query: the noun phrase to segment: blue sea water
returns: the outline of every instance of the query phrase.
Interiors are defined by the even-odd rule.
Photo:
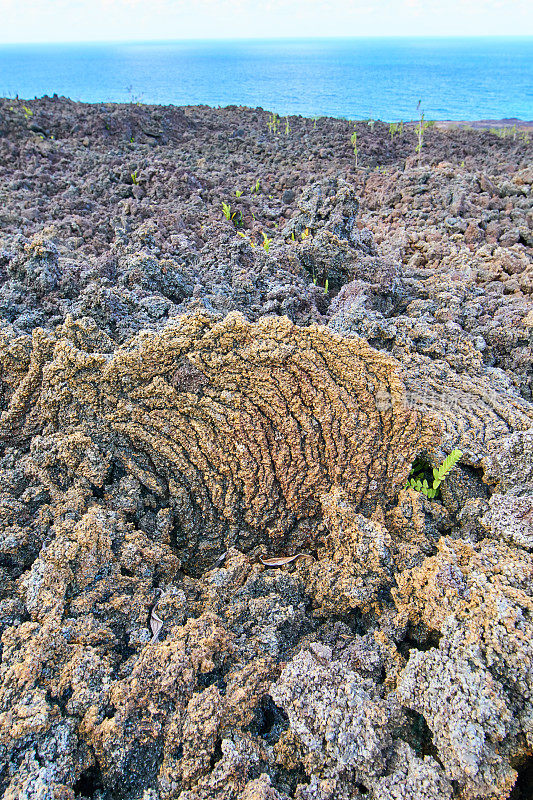
[[[523,38],[413,38],[216,41],[55,45],[0,45],[0,95],[28,98],[55,93],[86,102],[139,102],[182,105],[191,104],[260,106],[283,115],[332,116],[361,119],[370,117],[389,121],[415,119],[417,103],[420,99],[427,118],[472,120],[509,118],[533,120],[533,37]]]

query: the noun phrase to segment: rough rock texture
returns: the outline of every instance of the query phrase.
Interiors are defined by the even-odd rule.
[[[509,761],[509,755],[529,754],[533,741],[533,707],[531,703],[531,660],[533,656],[532,603],[533,578],[531,557],[528,553],[486,540],[474,545],[442,538],[438,544],[438,554],[426,560],[420,567],[403,572],[398,578],[398,589],[393,591],[399,611],[408,613],[410,623],[439,634],[438,647],[412,653],[398,683],[399,695],[410,708],[423,714],[433,734],[433,741],[448,774],[462,784],[465,798],[508,796],[517,776]]]
[[[261,543],[277,550],[289,542],[296,547],[311,539],[320,495],[341,482],[350,498],[364,509],[391,500],[406,479],[416,454],[431,449],[437,434],[416,411],[405,408],[404,391],[393,359],[373,351],[361,340],[345,340],[321,327],[297,328],[286,319],[270,318],[253,325],[234,313],[218,323],[205,314],[186,316],[160,333],[142,333],[111,354],[95,352],[95,331],[70,319],[52,336],[35,334],[26,375],[13,389],[10,403],[0,419],[5,438],[29,424],[32,434],[55,430],[54,458],[49,450],[48,463],[40,464],[57,493],[78,475],[103,491],[112,463],[118,464],[168,504],[180,542],[178,552],[198,572],[231,546],[249,549]],[[99,474],[80,460],[88,443],[106,456]],[[5,343],[6,355],[0,356],[6,375],[15,350],[21,347],[20,337]]]
[[[356,284],[346,284],[330,306],[330,327],[345,335],[355,334],[364,337],[378,347],[386,342],[386,350],[392,353],[402,364],[409,401],[416,407],[436,416],[443,427],[442,445],[447,452],[458,446],[472,465],[479,466],[483,457],[489,454],[491,442],[510,435],[516,431],[527,431],[533,423],[532,405],[518,395],[509,377],[500,370],[484,365],[474,343],[459,327],[452,324],[430,325],[429,321],[414,319],[407,314],[398,316],[389,322],[381,313],[368,308],[367,298]]]
[[[531,144],[527,130],[429,127],[419,159],[412,124],[394,136],[385,123],[357,123],[359,167],[349,141],[354,125],[344,120],[290,118],[289,133],[271,131],[263,109],[84,104],[57,98],[0,100],[0,793],[7,800],[531,800],[533,781],[533,437],[533,237]],[[414,459],[429,475],[454,446],[465,452],[433,501],[404,485]]]
[[[385,588],[391,586],[393,578],[392,543],[390,535],[383,525],[358,513],[343,490],[336,489],[321,498],[325,522],[329,532],[323,540],[323,547],[318,549],[318,561],[304,562],[298,571],[305,577],[307,593],[312,597],[317,614],[347,614],[356,609],[369,614],[373,610],[379,613],[379,601]]]
[[[304,762],[308,773],[321,776],[321,783],[315,783],[313,791],[302,785],[295,796],[303,798],[359,797],[361,788],[366,795],[370,789],[374,798],[451,798],[453,789],[435,760],[427,755],[423,761],[416,757],[411,747],[400,738],[403,719],[398,698],[394,692],[386,694],[371,678],[362,676],[341,661],[332,660],[332,649],[317,643],[311,643],[308,650],[302,651],[285,667],[272,691],[274,700],[287,709],[292,730],[303,744],[306,751]]]
[[[487,514],[482,518],[482,522],[494,537],[523,547],[529,550],[533,550],[533,490],[526,494],[512,491],[504,495],[496,494],[491,497],[489,504],[490,508]]]

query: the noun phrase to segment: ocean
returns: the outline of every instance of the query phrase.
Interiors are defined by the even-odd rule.
[[[510,118],[533,120],[533,38],[416,38],[201,41],[102,44],[0,45],[0,95],[27,99],[55,93],[85,102],[134,102],[183,105],[190,104],[259,106],[282,115],[325,116],[392,121],[416,119],[418,100],[428,119],[476,120]]]

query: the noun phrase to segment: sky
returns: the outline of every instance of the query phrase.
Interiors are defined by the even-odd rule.
[[[190,39],[367,36],[422,36],[533,35],[533,2],[529,0],[0,0],[0,44],[31,42],[136,41]]]

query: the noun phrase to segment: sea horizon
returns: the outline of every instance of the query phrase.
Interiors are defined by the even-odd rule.
[[[57,94],[80,102],[137,102],[157,104],[261,107],[284,115],[323,116],[394,121],[416,119],[419,99],[427,119],[469,121],[512,118],[525,121],[533,120],[533,36],[479,36],[457,37],[389,36],[369,37],[191,39],[142,41],[34,43],[0,45],[0,95],[29,98]]]

